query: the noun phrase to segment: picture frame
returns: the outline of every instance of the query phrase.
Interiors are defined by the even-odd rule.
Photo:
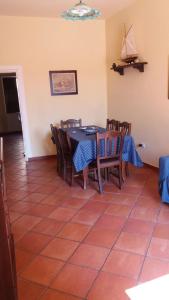
[[[69,95],[73,95],[78,94],[77,74],[77,71],[75,70],[61,70],[59,71],[49,71],[50,84],[51,94],[52,96]]]

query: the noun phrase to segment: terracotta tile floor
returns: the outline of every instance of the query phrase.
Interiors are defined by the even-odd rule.
[[[103,195],[99,195],[96,183],[90,182],[86,192],[76,183],[73,187],[69,187],[62,179],[57,176],[55,159],[47,159],[25,163],[23,153],[23,143],[20,135],[4,137],[7,190],[10,214],[16,249],[16,261],[18,277],[19,300],[104,300],[121,300],[129,299],[125,290],[147,281],[169,273],[169,207],[161,203],[158,193],[158,175],[155,170],[145,167],[140,169],[130,166],[130,177],[126,179],[121,191],[114,185],[110,183],[105,186]]]

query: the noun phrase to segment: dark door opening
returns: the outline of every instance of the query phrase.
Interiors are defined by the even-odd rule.
[[[22,128],[20,114],[19,104],[18,97],[17,82],[16,73],[8,73],[6,74],[0,74],[0,131],[1,135],[5,135],[11,133],[22,133]]]

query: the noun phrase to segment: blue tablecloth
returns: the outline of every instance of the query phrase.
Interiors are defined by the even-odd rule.
[[[159,173],[160,171],[159,178],[159,190],[161,198],[163,202],[169,203],[169,156],[162,156],[164,157],[160,157],[159,162]]]
[[[68,133],[75,145],[75,151],[73,156],[73,160],[76,171],[78,172],[82,170],[89,165],[92,161],[96,159],[96,136],[95,134],[91,135],[87,135],[85,132],[78,128],[70,128],[69,130],[68,128]],[[122,156],[123,161],[126,161],[131,163],[137,167],[142,167],[143,163],[136,150],[134,141],[131,135],[126,135],[124,139],[123,153]],[[98,128],[99,131],[103,131],[106,129],[100,128]]]

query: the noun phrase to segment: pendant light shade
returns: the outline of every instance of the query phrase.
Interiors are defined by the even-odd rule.
[[[96,9],[92,8],[91,8],[81,1],[80,2],[71,8],[63,12],[61,16],[65,19],[68,20],[83,20],[94,19],[101,15],[100,11]]]

